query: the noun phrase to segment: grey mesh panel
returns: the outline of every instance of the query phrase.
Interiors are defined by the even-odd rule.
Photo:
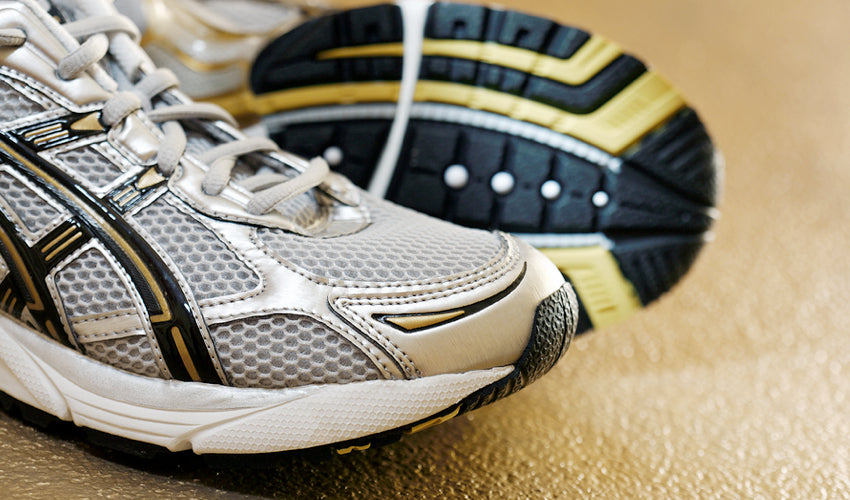
[[[135,307],[131,297],[125,286],[118,278],[114,270],[99,250],[93,248],[84,252],[56,275],[56,285],[67,314],[71,318],[93,314],[100,314],[131,309]]]
[[[162,373],[158,367],[148,338],[144,334],[130,337],[94,342],[85,345],[85,351],[87,355],[103,363],[108,364],[132,373],[150,377],[162,378]]]
[[[101,187],[106,185],[123,173],[119,167],[90,146],[87,146],[56,155],[58,161],[64,163],[78,175],[89,183],[94,186]]]
[[[45,107],[23,95],[9,85],[4,82],[0,82],[0,121],[9,121],[45,111]]]
[[[292,220],[298,225],[302,227],[309,227],[321,214],[320,207],[316,202],[314,193],[311,191],[300,195],[277,206],[277,210],[281,212],[284,216]]]
[[[260,286],[260,278],[248,267],[208,228],[193,218],[181,212],[160,198],[134,217],[177,265],[191,287],[196,299],[200,300],[217,298],[251,291]]]
[[[322,239],[304,237],[280,230],[259,229],[260,239],[282,259],[316,276],[334,279],[389,282],[437,279],[479,268],[491,260],[500,249],[500,239],[493,233],[462,228],[406,209],[391,207],[389,203],[368,197],[366,202],[375,223],[353,235]]]
[[[6,172],[0,172],[0,195],[9,204],[16,214],[31,232],[38,232],[60,216],[60,212],[47,203],[31,189]]]
[[[210,331],[223,368],[232,384],[238,387],[257,387],[280,388],[316,384],[340,384],[381,378],[380,372],[362,351],[325,325],[309,317],[286,314],[246,319],[213,326]]]

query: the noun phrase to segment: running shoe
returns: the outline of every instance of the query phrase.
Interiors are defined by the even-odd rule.
[[[322,156],[337,170],[373,194],[443,219],[471,227],[510,231],[545,252],[575,286],[581,305],[580,331],[616,323],[662,295],[688,271],[706,240],[716,215],[719,163],[712,142],[696,113],[666,80],[607,39],[539,17],[481,6],[413,0],[320,15],[298,4],[249,0],[149,0],[120,2],[145,29],[144,46],[155,61],[174,70],[192,96],[221,104],[248,123],[259,117],[272,138],[284,148],[308,157]]]
[[[515,392],[544,374],[563,355],[575,329],[577,309],[573,292],[554,265],[532,247],[505,234],[464,228],[377,199],[330,170],[323,159],[308,160],[280,150],[269,139],[249,138],[239,132],[232,117],[215,105],[194,103],[178,90],[174,73],[156,67],[139,46],[139,30],[106,0],[56,0],[47,11],[33,0],[0,4],[0,268],[0,390],[27,415],[49,415],[108,435],[123,448],[189,450],[199,454],[250,454],[321,448],[343,453],[396,439]]]

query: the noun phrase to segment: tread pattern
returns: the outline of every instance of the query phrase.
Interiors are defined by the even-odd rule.
[[[620,167],[615,171],[540,141],[455,121],[447,115],[410,120],[386,198],[427,214],[472,227],[532,234],[603,234],[614,242],[613,253],[625,278],[633,284],[644,306],[677,283],[693,262],[713,221],[719,187],[714,145],[695,111],[687,106],[672,115],[619,155]],[[595,112],[648,71],[645,65],[631,55],[619,54],[582,84],[570,85],[522,71],[471,58],[425,55],[420,70],[420,81],[446,82],[505,93],[579,115]],[[501,45],[567,61],[595,38],[590,33],[538,17],[476,5],[438,3],[429,8],[424,40],[470,42]],[[257,93],[291,88],[295,83],[274,82],[262,73],[269,71],[266,61],[274,59],[279,71],[287,71],[288,60],[302,60],[328,49],[400,42],[404,32],[398,6],[382,5],[335,14],[306,24],[270,45],[256,65],[253,79]],[[272,138],[294,152],[306,156],[320,155],[332,145],[344,151],[344,162],[335,168],[365,188],[381,153],[391,122],[386,119],[325,119],[296,122],[272,129]],[[371,76],[358,73],[356,78],[342,66],[363,63],[364,55],[332,60],[338,70],[322,82],[391,81],[393,76],[373,68]],[[463,165],[469,176],[461,188],[450,187],[444,178],[448,166]],[[509,192],[498,194],[491,185],[494,174],[505,171],[517,182]],[[562,192],[552,200],[541,197],[541,186],[548,180],[556,181]],[[368,39],[363,36],[372,22],[388,22],[388,28]],[[579,319],[579,332],[593,326],[585,313]],[[323,27],[334,25],[339,33],[331,36]]]

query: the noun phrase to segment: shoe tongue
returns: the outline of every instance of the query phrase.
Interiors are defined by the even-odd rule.
[[[196,156],[218,145],[245,137],[240,133],[218,123],[195,120],[180,121],[187,135],[187,153]],[[119,15],[113,3],[107,0],[37,0],[47,5],[46,9],[62,23],[75,21],[97,15]],[[281,204],[277,208],[285,215],[302,227],[312,226],[318,222],[324,212],[318,202],[313,190]],[[249,176],[261,170],[277,171],[286,175],[296,175],[294,170],[271,156],[262,154],[253,154],[239,159],[234,170],[234,177]],[[111,48],[110,53],[101,62],[103,67],[117,84],[120,91],[134,91],[133,75],[126,74],[116,60]],[[151,104],[157,108],[173,104],[188,104],[192,101],[181,92],[166,91]],[[141,51],[140,53],[148,68],[155,68],[154,63]]]

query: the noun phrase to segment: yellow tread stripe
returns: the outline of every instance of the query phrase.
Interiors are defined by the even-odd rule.
[[[458,105],[504,115],[517,120],[538,124],[554,131],[580,139],[613,155],[618,155],[666,120],[685,105],[684,101],[675,89],[656,73],[646,73],[594,112],[584,115],[573,114],[552,106],[490,89],[454,83],[430,81],[418,82],[414,101],[439,102]]]
[[[427,39],[423,41],[422,56],[440,56],[478,61],[524,72],[570,85],[579,85],[584,84],[623,53],[617,45],[598,36],[593,36],[568,59],[562,59],[530,50],[489,42],[458,40],[439,40]],[[403,43],[398,42],[331,49],[318,54],[317,60],[366,57],[402,57],[404,52]]]
[[[504,115],[515,119],[540,125],[587,142],[613,155],[620,154],[685,106],[685,102],[675,88],[657,74],[647,72],[594,112],[584,115],[573,114],[551,106],[490,89],[450,82],[422,81],[418,82],[414,98],[415,102],[437,102],[457,105]],[[253,96],[243,95],[243,99],[250,100],[243,107],[262,115],[315,106],[397,101],[400,82],[368,82],[319,85]],[[218,105],[226,104],[219,100]]]
[[[623,276],[617,263],[610,251],[600,246],[576,248],[549,248],[540,250],[555,263],[562,272],[567,275],[578,293],[594,327],[601,328],[618,322],[630,316],[643,306],[632,284]]]

